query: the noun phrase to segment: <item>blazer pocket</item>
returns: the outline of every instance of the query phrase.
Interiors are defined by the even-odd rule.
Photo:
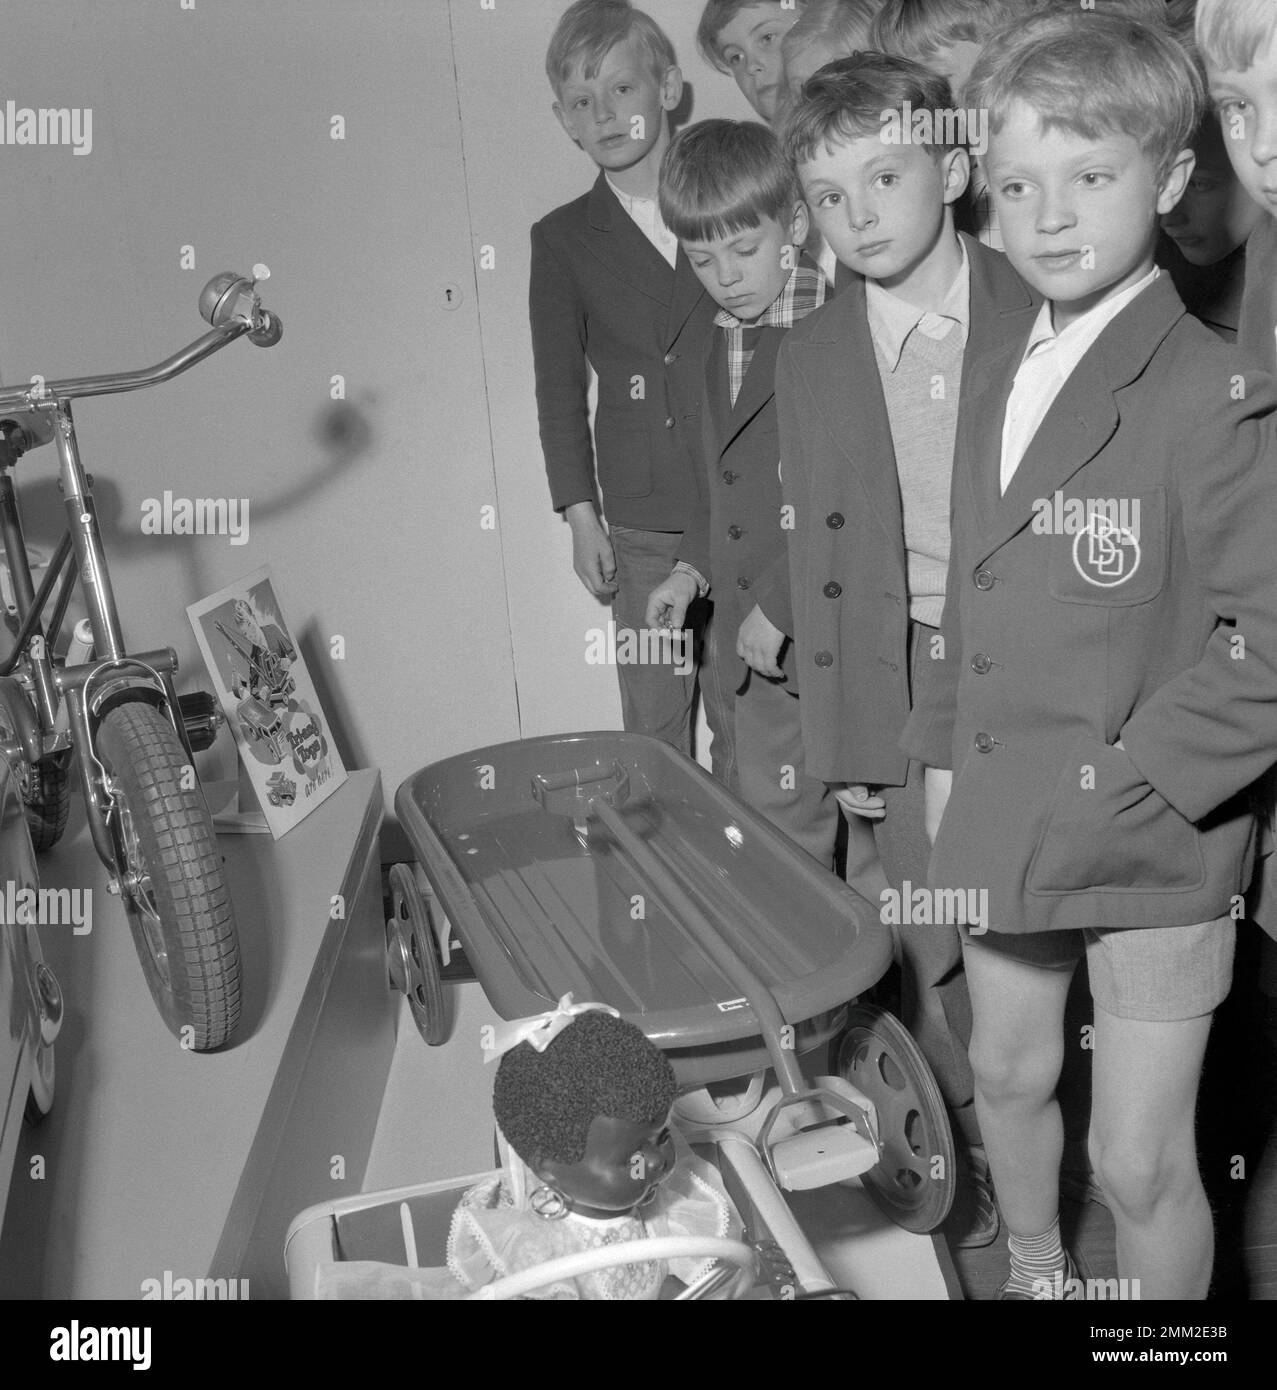
[[[1191,891],[1204,885],[1206,874],[1198,830],[1143,779],[1125,751],[1088,737],[1079,739],[1057,784],[1046,827],[1029,866],[1028,887],[1033,893],[1068,893],[1100,890],[1142,892]]]
[[[600,404],[595,423],[596,468],[601,492],[617,497],[635,498],[648,496],[652,491],[652,465],[648,420],[636,412],[632,419],[622,412],[606,410]]]
[[[1049,541],[1048,586],[1051,597],[1063,602],[1109,607],[1139,605],[1156,597],[1165,583],[1167,560],[1166,489],[1157,486],[1137,495],[1087,498],[1058,494],[1040,505],[1033,529],[1047,528]]]

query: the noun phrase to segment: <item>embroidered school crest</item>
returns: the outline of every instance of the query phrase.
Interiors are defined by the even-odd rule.
[[[1085,526],[1074,535],[1073,562],[1078,572],[1088,583],[1109,589],[1125,583],[1137,572],[1141,558],[1141,551],[1137,535],[1131,527],[1117,524],[1100,510],[1090,512]]]

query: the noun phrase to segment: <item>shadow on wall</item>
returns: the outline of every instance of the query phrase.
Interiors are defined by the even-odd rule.
[[[317,415],[312,433],[320,460],[306,475],[293,478],[274,495],[253,494],[247,521],[258,528],[313,498],[315,493],[342,476],[371,451],[375,440],[371,422],[377,402],[371,391],[359,402],[335,402]],[[144,539],[148,552],[175,562],[191,584],[191,591],[201,597],[215,585],[204,573],[199,546],[190,543],[203,537],[172,533],[142,534],[142,509],[148,501],[158,505],[160,498],[140,499],[137,514],[126,513],[121,492],[111,477],[88,468],[93,480],[93,495],[108,563],[117,556],[122,560]],[[19,495],[28,543],[51,556],[65,528],[65,514],[56,469],[56,455],[51,450],[33,455],[37,465],[50,463],[40,477],[29,475],[20,482]],[[63,630],[67,634],[84,610],[76,597]],[[128,637],[127,613],[122,617]]]

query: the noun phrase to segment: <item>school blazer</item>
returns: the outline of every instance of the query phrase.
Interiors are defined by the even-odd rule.
[[[1252,357],[1255,363],[1268,372],[1277,367],[1277,220],[1266,215],[1256,225],[1246,243],[1244,281],[1237,341],[1237,346]]]
[[[714,309],[681,249],[673,270],[632,221],[600,174],[590,191],[533,225],[529,300],[540,436],[554,508],[594,498],[597,486],[609,524],[648,530],[681,531],[697,496],[700,456],[700,358]],[[587,404],[588,361],[598,375],[598,395],[592,443]]]
[[[908,645],[909,619],[902,508],[890,426],[866,312],[865,281],[855,275],[839,294],[790,330],[779,351],[776,384],[784,505],[793,509],[789,539],[790,611],[764,609],[775,624],[793,635],[802,684],[801,720],[807,771],[825,780],[904,785],[909,760],[897,744],[910,710]],[[1038,302],[1002,255],[963,235],[971,268],[970,330],[963,360],[959,415],[966,409],[967,381],[974,362],[1010,337],[1028,333]]]
[[[1004,496],[999,496],[1000,443],[1006,400],[1027,339],[1022,333],[972,375],[960,420],[953,493],[953,545],[942,631],[944,651],[904,733],[903,745],[925,762],[955,769],[952,794],[933,850],[932,882],[988,890],[989,920],[998,931],[1186,925],[1222,916],[1245,886],[1253,856],[1252,785],[1277,757],[1277,446],[1274,380],[1188,314],[1165,273],[1114,318],[1078,365],[1049,411]],[[1068,520],[1072,500],[1101,504]]]
[[[760,330],[760,337],[734,406],[730,406],[725,334],[711,327],[704,356],[704,399],[702,417],[706,499],[684,534],[678,557],[694,565],[711,583],[715,622],[725,624],[733,635],[757,603],[767,615],[789,612],[786,532],[782,524],[779,439],[775,405],[775,371],[778,349],[790,329],[768,325]],[[781,663],[791,693],[798,693],[792,641],[782,650]],[[734,689],[744,682],[747,668],[741,661]]]

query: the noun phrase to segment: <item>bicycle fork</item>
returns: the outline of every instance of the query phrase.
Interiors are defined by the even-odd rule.
[[[65,700],[92,840],[99,857],[114,876],[120,872],[120,851],[110,824],[116,797],[110,774],[97,755],[96,732],[101,716],[112,706],[134,698],[156,705],[174,728],[193,767],[193,756],[173,679],[179,663],[172,647],[129,655],[125,647],[98,524],[91,481],[80,460],[69,400],[59,399],[44,407],[53,411],[67,530],[38,595],[33,595],[29,570],[25,564],[25,592],[18,604],[26,610],[23,625],[33,689],[41,726],[47,737],[56,729],[61,701]],[[55,639],[78,576],[93,640],[93,653],[88,663],[56,667],[38,619],[59,572],[62,580],[51,623],[51,641]],[[4,497],[0,494],[0,515],[6,523],[6,547],[12,555]],[[13,528],[20,544],[14,498]]]

